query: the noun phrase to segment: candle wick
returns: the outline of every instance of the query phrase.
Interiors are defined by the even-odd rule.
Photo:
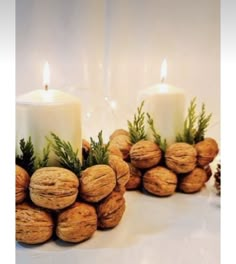
[[[48,89],[48,85],[46,83],[45,88],[46,92]]]

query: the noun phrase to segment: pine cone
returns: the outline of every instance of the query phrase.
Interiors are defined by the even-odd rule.
[[[214,173],[215,181],[215,186],[219,194],[221,193],[221,165],[219,162],[217,165],[217,170],[215,174]]]

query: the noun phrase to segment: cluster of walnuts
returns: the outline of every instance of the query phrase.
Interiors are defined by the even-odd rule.
[[[16,165],[16,240],[28,244],[37,244],[45,242],[51,238],[54,234],[63,241],[77,243],[86,240],[91,237],[98,228],[103,230],[115,227],[120,221],[125,210],[125,198],[124,200],[125,185],[129,179],[129,166],[120,158],[111,154],[110,157],[110,165],[95,165],[88,168],[82,172],[79,178],[71,171],[60,167],[46,167],[36,170],[31,177],[24,169]]]
[[[209,164],[214,160],[219,151],[218,146],[215,140],[211,138],[207,138],[199,142],[195,145],[191,145],[183,142],[174,143],[168,147],[164,153],[156,143],[148,140],[142,140],[134,144],[131,144],[128,132],[122,129],[118,129],[110,136],[110,147],[118,147],[122,153],[123,159],[127,161],[130,169],[130,178],[126,185],[126,189],[143,189],[152,194],[158,196],[168,196],[173,194],[176,190],[176,189],[185,193],[192,193],[200,191],[204,184],[208,181],[212,174]]]
[[[50,239],[54,232],[57,237],[64,241],[76,243],[86,240],[92,236],[97,229],[106,229],[115,227],[120,221],[125,210],[125,201],[124,196],[125,190],[143,189],[156,196],[171,196],[177,189],[185,193],[193,193],[201,190],[212,174],[209,164],[213,161],[219,150],[215,139],[207,138],[195,145],[184,143],[175,143],[169,146],[164,153],[157,144],[149,140],[143,140],[131,145],[129,132],[121,128],[112,133],[108,149],[109,155],[109,165],[102,164],[89,167],[82,172],[79,178],[71,171],[60,167],[46,167],[36,170],[30,178],[23,168],[16,165],[16,240],[23,243],[32,244],[42,243]],[[87,141],[83,139],[83,155],[88,155],[91,147]]]

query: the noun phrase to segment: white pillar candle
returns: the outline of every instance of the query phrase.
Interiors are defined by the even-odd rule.
[[[17,151],[19,154],[19,141],[23,138],[26,140],[31,137],[35,152],[36,155],[42,155],[43,146],[44,148],[47,143],[45,137],[50,135],[51,131],[62,139],[70,142],[74,150],[79,149],[78,159],[82,160],[82,149],[81,126],[81,108],[78,98],[64,92],[52,89],[47,89],[49,81],[47,79],[49,74],[46,66],[44,73],[44,81],[45,89],[37,90],[25,94],[18,97],[16,101],[16,137]],[[49,165],[57,165],[55,159],[55,155],[50,155]]]
[[[138,98],[138,102],[145,101],[144,106],[144,111],[149,113],[154,120],[154,124],[158,132],[162,138],[167,140],[167,144],[169,145],[175,142],[176,136],[178,133],[182,131],[184,121],[185,105],[185,96],[183,90],[163,82],[165,81],[167,70],[167,64],[165,59],[162,64],[161,71],[161,83],[154,85],[143,90],[139,93]],[[146,129],[149,140],[151,137],[151,132],[146,123]]]

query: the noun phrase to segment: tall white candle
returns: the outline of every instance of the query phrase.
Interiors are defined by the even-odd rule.
[[[160,135],[167,140],[167,144],[169,145],[175,142],[176,135],[181,131],[183,127],[185,108],[185,96],[183,90],[168,84],[164,82],[166,77],[167,71],[167,63],[165,59],[162,64],[161,71],[161,83],[154,85],[143,90],[139,93],[138,100],[139,103],[144,100],[144,111],[149,113],[153,117],[155,126]],[[148,138],[151,138],[151,132],[146,123]]]
[[[16,100],[16,137],[17,151],[19,154],[19,141],[23,138],[26,140],[31,137],[35,152],[36,155],[41,155],[43,148],[46,144],[45,136],[49,136],[52,131],[54,133],[62,139],[70,142],[74,150],[79,149],[78,159],[82,160],[82,148],[81,125],[81,108],[78,98],[64,92],[52,89],[48,89],[49,77],[49,69],[46,65],[44,73],[44,81],[45,89],[36,90],[20,96]],[[57,165],[55,159],[55,155],[51,155],[49,161],[49,165]]]

